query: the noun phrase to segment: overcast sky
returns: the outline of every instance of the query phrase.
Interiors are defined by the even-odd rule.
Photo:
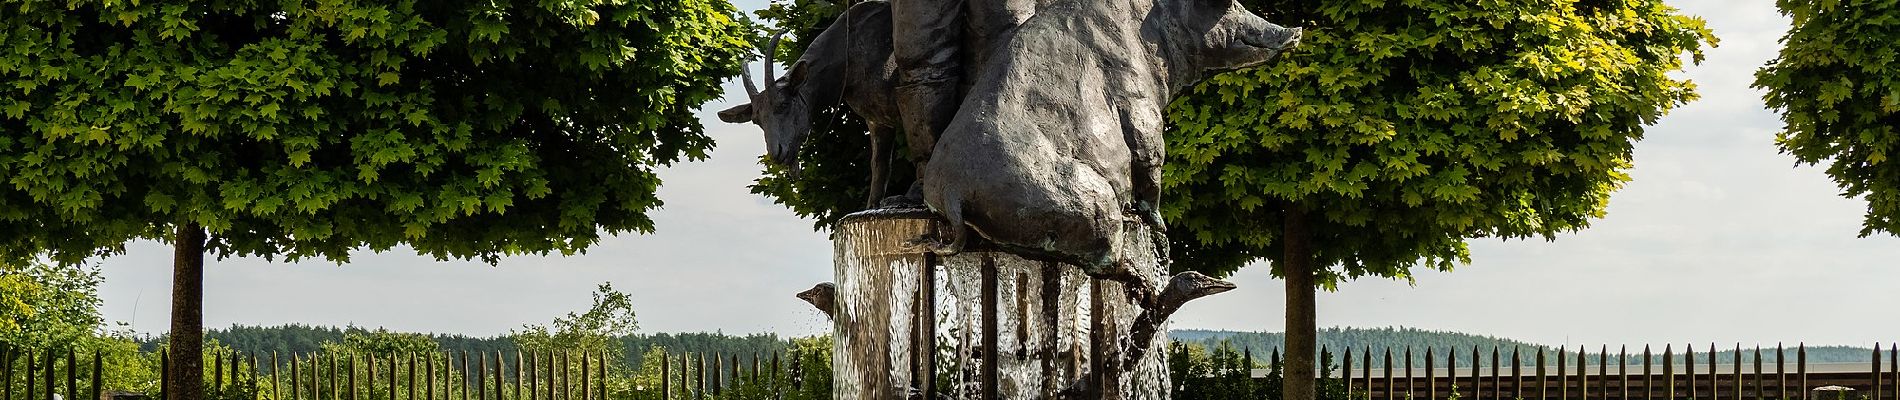
[[[1547,344],[1748,343],[1870,344],[1900,330],[1900,319],[1891,318],[1900,302],[1900,241],[1890,237],[1857,238],[1864,202],[1843,198],[1818,167],[1798,167],[1772,143],[1780,120],[1762,105],[1760,92],[1749,87],[1754,71],[1773,57],[1788,22],[1774,11],[1773,0],[1670,0],[1685,12],[1706,18],[1723,41],[1705,63],[1685,73],[1699,84],[1704,99],[1677,110],[1652,128],[1637,148],[1633,183],[1614,196],[1608,217],[1588,230],[1553,241],[1474,242],[1472,263],[1450,273],[1422,272],[1414,285],[1375,278],[1352,282],[1319,296],[1319,326],[1403,326],[1494,335]],[[655,213],[658,233],[609,238],[585,255],[570,257],[515,257],[493,267],[475,262],[442,262],[399,252],[360,255],[346,267],[325,262],[271,263],[256,258],[215,261],[207,267],[205,321],[211,327],[297,323],[491,335],[588,307],[592,288],[605,281],[632,295],[643,332],[713,331],[805,335],[822,333],[829,325],[791,294],[830,278],[830,242],[807,221],[745,189],[758,173],[755,157],[763,152],[758,128],[720,123],[712,115],[743,94],[707,106],[701,114],[719,145],[709,161],[684,164],[662,172],[665,208]],[[128,254],[103,260],[105,316],[149,333],[167,330],[171,251],[164,244],[133,244]],[[1283,284],[1257,265],[1232,278],[1242,289],[1193,303],[1177,315],[1175,328],[1282,331]],[[765,0],[739,0],[747,10],[760,8]]]

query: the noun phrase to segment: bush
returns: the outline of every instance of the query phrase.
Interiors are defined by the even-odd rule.
[[[1211,348],[1193,342],[1175,342],[1170,348],[1168,363],[1171,382],[1171,398],[1178,400],[1225,399],[1283,399],[1284,366],[1277,350],[1263,363],[1248,350],[1239,350],[1224,341]],[[1348,390],[1343,379],[1322,377],[1318,381],[1318,400],[1349,400]],[[1320,354],[1320,370],[1330,372],[1336,370],[1330,354]],[[1258,378],[1252,377],[1253,370],[1263,367],[1267,370],[1265,376]]]

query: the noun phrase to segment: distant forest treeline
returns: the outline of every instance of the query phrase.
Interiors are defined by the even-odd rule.
[[[1553,358],[1558,349],[1527,342],[1472,334],[1404,328],[1327,328],[1318,333],[1319,344],[1331,350],[1337,358],[1345,348],[1353,348],[1355,363],[1361,362],[1363,348],[1374,348],[1373,362],[1381,364],[1385,347],[1394,349],[1395,364],[1402,364],[1403,350],[1408,346],[1412,347],[1414,366],[1422,366],[1425,348],[1433,348],[1442,367],[1447,349],[1453,349],[1457,367],[1470,367],[1472,347],[1481,348],[1480,366],[1490,366],[1490,350],[1497,347],[1506,366],[1512,349],[1521,349],[1520,357],[1527,363],[1533,362],[1540,348]],[[207,337],[237,350],[265,354],[276,352],[282,354],[316,352],[325,342],[342,342],[349,333],[366,334],[374,330],[358,327],[327,327],[292,324],[272,327],[238,326],[208,331]],[[639,365],[647,350],[659,345],[674,353],[686,352],[747,355],[754,354],[767,355],[785,350],[788,339],[772,334],[731,335],[716,333],[665,333],[629,335],[620,338],[629,365]],[[1249,351],[1263,359],[1282,346],[1284,335],[1279,333],[1190,330],[1173,330],[1169,336],[1176,341],[1211,347],[1226,346]],[[512,353],[517,347],[509,336],[481,337],[447,334],[427,334],[445,350],[464,352]],[[1868,362],[1871,348],[1837,346],[1808,347],[1809,363]],[[1718,346],[1717,363],[1731,363],[1734,343]],[[1708,343],[1699,343],[1695,350],[1698,363],[1706,363]],[[1598,347],[1592,347],[1587,354],[1587,364],[1596,365]],[[1629,362],[1639,364],[1641,347],[1633,347]],[[1771,363],[1776,360],[1771,348],[1764,348],[1764,361]],[[1744,347],[1744,360],[1752,361],[1753,347]],[[1681,363],[1682,343],[1674,346],[1677,363]],[[1576,347],[1571,347],[1565,355],[1573,363],[1576,356]],[[148,351],[159,345],[155,339],[143,342]],[[1660,362],[1662,347],[1653,347],[1656,362]],[[1610,347],[1611,364],[1615,362],[1617,348]],[[1794,361],[1794,348],[1790,345],[1787,356]]]
[[[241,325],[207,331],[206,337],[239,351],[266,354],[274,352],[281,354],[312,353],[320,350],[323,343],[341,343],[348,334],[371,334],[375,329],[356,327],[334,327],[294,324],[290,325],[266,327]],[[624,346],[627,366],[639,366],[647,350],[660,346],[675,354],[683,352],[740,355],[758,354],[765,356],[784,351],[788,339],[771,334],[731,335],[716,333],[666,333],[629,335],[618,339]],[[477,337],[449,334],[426,334],[446,351],[488,353],[502,352],[512,354],[517,348],[512,338],[505,335],[493,337]],[[141,341],[141,346],[147,351],[153,351],[158,347],[162,338]]]
[[[1489,366],[1492,348],[1499,348],[1501,364],[1509,365],[1512,349],[1522,349],[1519,357],[1527,363],[1534,362],[1538,350],[1546,351],[1547,363],[1555,365],[1556,348],[1548,346],[1501,338],[1454,332],[1402,328],[1334,328],[1320,329],[1317,342],[1339,357],[1346,347],[1354,349],[1354,363],[1362,362],[1364,349],[1371,348],[1375,365],[1383,362],[1383,350],[1392,348],[1395,366],[1403,363],[1405,347],[1412,347],[1414,367],[1423,367],[1424,350],[1431,347],[1435,351],[1437,365],[1443,366],[1447,350],[1451,348],[1457,366],[1469,368],[1472,348],[1480,348],[1480,366]],[[1174,330],[1170,335],[1173,340],[1211,347],[1226,345],[1264,357],[1283,346],[1285,336],[1281,333],[1243,332],[1199,330]],[[1841,346],[1809,346],[1807,350],[1809,363],[1825,363],[1870,362],[1871,348]],[[1717,344],[1717,362],[1724,365],[1733,361],[1734,343]],[[1601,346],[1589,346],[1586,353],[1587,365],[1597,365]],[[1697,343],[1695,350],[1697,363],[1706,363],[1709,343]],[[1630,347],[1629,363],[1641,363],[1641,344]],[[1763,359],[1767,364],[1777,361],[1772,347],[1763,347]],[[1681,363],[1685,343],[1674,343],[1675,363]],[[1655,344],[1652,349],[1655,362],[1661,363],[1663,344]],[[1752,362],[1754,348],[1750,345],[1743,348],[1744,362]],[[1573,366],[1578,348],[1573,345],[1565,354]],[[1616,363],[1618,348],[1612,345],[1608,350],[1611,365]],[[1796,358],[1794,344],[1788,343],[1787,355],[1791,364]]]

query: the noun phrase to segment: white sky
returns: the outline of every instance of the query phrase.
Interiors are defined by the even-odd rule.
[[[1415,285],[1368,278],[1319,295],[1320,326],[1406,326],[1501,336],[1547,344],[1748,343],[1868,344],[1900,329],[1894,310],[1899,303],[1900,241],[1890,237],[1856,238],[1864,202],[1842,198],[1818,167],[1797,167],[1772,144],[1780,123],[1749,86],[1754,71],[1773,57],[1787,24],[1768,0],[1671,0],[1671,4],[1707,19],[1723,41],[1703,65],[1688,70],[1705,99],[1677,110],[1652,129],[1638,148],[1633,183],[1614,197],[1609,216],[1587,231],[1546,241],[1475,242],[1472,263],[1452,273],[1423,272]],[[301,323],[492,335],[587,307],[593,287],[605,281],[632,295],[644,331],[776,332],[791,335],[819,334],[829,326],[792,294],[830,278],[830,242],[802,219],[745,189],[758,174],[755,158],[763,149],[756,126],[721,124],[711,113],[732,104],[736,94],[701,111],[719,146],[710,160],[664,170],[657,234],[610,238],[582,257],[511,257],[495,268],[476,262],[444,262],[397,252],[361,255],[347,267],[324,262],[271,263],[258,259],[228,259],[207,266],[206,326]],[[101,289],[107,320],[129,321],[142,333],[167,330],[170,249],[160,243],[135,243],[128,254],[103,261],[106,281]],[[1176,327],[1280,332],[1283,326],[1281,282],[1254,266],[1232,278],[1242,289],[1194,303],[1177,315]],[[740,7],[757,10],[765,0],[739,0]]]

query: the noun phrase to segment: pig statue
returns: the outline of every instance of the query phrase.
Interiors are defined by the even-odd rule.
[[[1122,244],[1126,222],[1138,221],[1161,233],[1164,228],[1157,209],[1164,152],[1164,108],[1178,92],[1217,72],[1260,65],[1299,43],[1302,29],[1280,27],[1246,10],[1234,0],[1071,0],[1045,5],[991,51],[953,120],[940,138],[921,177],[925,204],[945,217],[952,228],[927,244],[940,255],[961,252],[974,233],[1013,253],[1079,265],[1094,276],[1112,279],[1129,276]]]

